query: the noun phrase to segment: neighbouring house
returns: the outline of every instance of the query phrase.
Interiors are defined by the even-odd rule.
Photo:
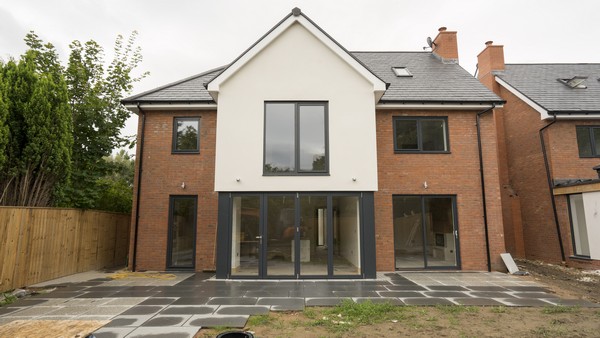
[[[507,250],[516,256],[581,267],[600,267],[600,63],[590,64],[504,64],[503,46],[488,41],[484,50],[478,56],[479,80],[507,102],[504,107],[495,110],[500,160],[500,175]]]
[[[349,52],[297,8],[230,64],[123,100],[125,105],[140,116],[130,266],[135,270],[215,270],[218,278],[375,278],[376,272],[400,269],[439,269],[474,270],[503,269],[499,254],[505,251],[498,167],[496,128],[491,109],[504,102],[458,65],[456,33],[441,27],[430,52]]]

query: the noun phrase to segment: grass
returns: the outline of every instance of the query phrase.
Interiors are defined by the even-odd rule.
[[[267,315],[257,315],[255,316],[251,316],[248,320],[246,325],[250,327],[254,326],[267,325],[273,322],[273,318],[271,316]]]
[[[554,306],[548,306],[543,308],[542,311],[543,314],[551,314],[570,313],[576,313],[581,311],[580,307],[574,306],[567,306],[558,305]]]
[[[4,292],[0,297],[0,306],[2,306],[10,304],[16,301],[17,299],[17,297],[13,296],[11,292]]]
[[[450,305],[437,305],[436,308],[441,311],[440,312],[448,314],[470,313],[476,313],[480,310],[476,307],[472,306]]]
[[[508,309],[506,307],[502,306],[497,306],[495,307],[491,307],[491,312],[499,314],[500,313],[508,313]]]

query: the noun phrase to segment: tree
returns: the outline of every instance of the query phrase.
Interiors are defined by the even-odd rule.
[[[41,47],[42,52],[28,50],[19,61],[11,60],[0,67],[0,95],[2,102],[0,106],[0,128],[7,132],[5,137],[0,137],[0,144],[5,143],[0,169],[0,205],[46,206],[51,203],[56,183],[69,176],[71,165],[71,151],[72,145],[71,120],[68,107],[67,90],[55,50],[51,43]],[[4,125],[2,121],[2,109],[7,113]]]
[[[121,35],[117,37],[114,49],[114,58],[108,67],[104,67],[103,48],[92,40],[85,43],[74,41],[70,46],[71,52],[65,74],[68,88],[73,125],[73,171],[71,181],[63,187],[59,205],[82,208],[91,208],[98,199],[104,187],[99,180],[112,169],[103,158],[110,155],[113,149],[128,145],[128,138],[120,136],[120,130],[131,113],[119,103],[124,94],[130,92],[134,83],[145,77],[147,72],[135,78],[132,73],[142,60],[140,47],[134,46],[137,33],[133,32],[125,44]]]
[[[131,212],[132,204],[134,173],[134,160],[123,150],[121,150],[114,156],[105,157],[104,160],[110,169],[108,174],[98,180],[98,184],[101,188],[98,197],[93,206],[94,209],[110,211],[127,213]]]

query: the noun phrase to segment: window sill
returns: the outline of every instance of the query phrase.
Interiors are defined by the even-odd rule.
[[[403,151],[395,150],[394,153],[397,154],[451,154],[451,152],[449,151]]]
[[[572,255],[573,256],[569,256],[569,259],[581,260],[586,261],[591,261],[594,260],[589,257],[587,256],[582,256]]]
[[[314,176],[330,176],[330,173],[279,173],[281,174],[275,173],[263,173],[262,177],[293,177]]]
[[[172,151],[171,154],[174,155],[191,155],[200,154],[200,151]]]

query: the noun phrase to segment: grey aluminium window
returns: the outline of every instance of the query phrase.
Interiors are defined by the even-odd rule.
[[[577,126],[576,129],[577,140],[579,152],[579,157],[600,157],[600,126]]]
[[[172,153],[199,153],[200,147],[199,133],[200,127],[200,117],[175,117],[173,124]]]
[[[449,153],[449,148],[448,125],[446,117],[393,117],[394,141],[394,149],[396,153]]]
[[[326,175],[329,170],[328,143],[328,111],[326,102],[265,102],[264,152],[263,175]]]

